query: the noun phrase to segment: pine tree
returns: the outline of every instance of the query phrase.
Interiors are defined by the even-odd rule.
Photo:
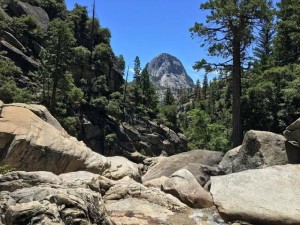
[[[275,41],[275,46],[276,58],[277,64],[281,66],[286,65],[290,63],[294,63],[298,61],[300,56],[300,13],[299,15],[300,9],[300,2],[293,0],[283,0],[278,4],[279,10],[277,14],[278,19],[277,30],[277,35]]]
[[[140,77],[140,73],[141,69],[140,60],[138,56],[137,55],[134,61],[134,73],[133,77],[135,81],[135,82],[139,82]]]
[[[202,95],[204,100],[208,99],[207,98],[208,83],[207,74],[205,74],[204,77],[202,87]]]
[[[207,72],[226,68],[230,68],[232,72],[233,82],[233,90],[232,119],[233,123],[232,146],[235,147],[241,144],[243,136],[240,104],[241,88],[241,78],[243,70],[243,65],[246,61],[246,51],[247,49],[253,41],[253,35],[252,35],[254,27],[259,26],[261,18],[264,18],[265,11],[267,10],[267,0],[243,0],[239,1],[217,0],[210,0],[200,5],[202,10],[207,10],[211,13],[207,17],[206,24],[196,23],[190,30],[191,32],[203,38],[203,45],[208,45],[209,56],[223,57],[226,61],[221,63],[210,63],[203,59],[195,64],[194,69],[200,69],[204,68]]]
[[[271,66],[270,63],[272,52],[273,47],[272,44],[275,33],[274,16],[274,11],[272,3],[272,1],[270,1],[266,4],[268,4],[268,10],[266,10],[266,14],[264,18],[261,19],[261,26],[260,30],[259,35],[257,38],[257,45],[254,49],[253,53],[259,65],[263,67],[263,69],[266,69]]]
[[[163,104],[166,105],[171,105],[175,104],[175,99],[172,93],[170,88],[168,86],[165,93],[165,96],[163,100]]]
[[[75,40],[73,32],[70,28],[69,24],[59,19],[54,19],[50,24],[48,33],[48,37],[46,45],[46,49],[41,53],[41,60],[45,71],[49,74],[49,78],[52,84],[51,91],[50,104],[50,108],[54,113],[56,106],[56,101],[58,85],[60,81],[66,78],[66,73],[70,64],[72,57],[72,47],[74,46]]]
[[[199,79],[197,79],[196,84],[194,88],[194,100],[197,102],[201,101],[202,96],[201,95],[201,87]]]

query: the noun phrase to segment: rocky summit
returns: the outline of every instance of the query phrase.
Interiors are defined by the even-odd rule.
[[[176,58],[176,57],[166,53],[162,53],[150,61],[146,66],[147,70],[151,77],[151,79],[159,95],[160,100],[162,98],[164,93],[167,88],[170,88],[174,94],[179,90],[186,90],[192,88],[194,85],[193,81],[188,75],[183,65],[180,60]]]

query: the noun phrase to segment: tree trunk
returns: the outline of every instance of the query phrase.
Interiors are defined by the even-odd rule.
[[[232,115],[232,123],[233,127],[232,136],[232,147],[236,147],[240,145],[242,142],[243,134],[241,120],[240,100],[241,90],[241,45],[239,40],[237,37],[233,39],[233,94]]]
[[[55,112],[56,100],[56,95],[58,83],[58,79],[54,78],[53,83],[52,89],[51,102],[50,110],[53,114]]]

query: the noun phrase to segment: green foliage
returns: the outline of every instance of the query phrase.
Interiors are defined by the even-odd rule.
[[[70,135],[76,136],[77,134],[77,129],[78,123],[75,117],[70,116],[68,117],[67,117],[60,119],[60,122],[65,129],[67,130]]]
[[[5,166],[0,166],[0,175],[6,174],[6,173],[14,171],[15,169],[8,165],[3,165]]]
[[[177,126],[177,106],[175,105],[164,105],[166,106],[162,106],[158,109],[160,110],[159,118],[160,122],[166,124],[168,126],[173,127]]]
[[[189,143],[189,147],[192,149],[201,148],[205,148],[210,150],[221,151],[225,151],[229,149],[229,142],[227,138],[226,129],[222,124],[212,123],[210,118],[208,114],[203,111],[198,109],[195,109],[188,112],[188,118],[190,121],[190,125],[189,129],[187,129],[186,133]]]
[[[1,8],[0,6],[0,36],[2,31],[7,29],[10,25],[10,21],[6,19],[4,12],[5,13]]]
[[[1,54],[0,56],[0,81],[1,79],[0,86],[0,92],[1,100],[5,102],[5,103],[20,102],[28,102],[32,99],[32,95],[30,91],[26,89],[21,89],[17,87],[16,83],[13,78],[19,76],[21,73],[21,69],[15,65],[12,61],[3,59],[1,59]]]
[[[93,106],[101,112],[104,112],[107,104],[108,104],[108,101],[106,97],[104,96],[100,96],[102,97],[93,98],[91,101],[91,105]]]
[[[166,90],[163,101],[163,105],[174,105],[175,103],[175,99],[172,93],[170,88],[168,87]]]
[[[110,95],[110,99],[107,106],[106,105],[106,110],[108,114],[115,117],[116,119],[121,120],[123,113],[121,109],[121,98],[122,96],[120,92],[115,92]]]
[[[57,94],[59,83],[62,79],[66,78],[67,71],[71,62],[72,56],[72,48],[74,45],[75,40],[73,32],[69,27],[69,24],[59,19],[56,19],[51,22],[49,26],[48,37],[46,44],[46,49],[41,52],[41,58],[42,68],[45,74],[46,78],[44,81],[47,79],[51,81],[51,97],[45,96],[48,99],[44,99],[49,103],[51,111],[54,112],[56,107],[57,99]],[[48,101],[50,97],[50,102]]]
[[[242,112],[244,119],[244,125],[245,129],[249,130],[250,129],[267,130],[275,132],[280,133],[284,130],[287,124],[285,123],[286,117],[285,110],[286,112],[286,104],[284,98],[290,99],[290,96],[283,96],[289,93],[292,89],[288,88],[288,84],[291,85],[296,77],[294,69],[291,67],[286,66],[284,67],[274,67],[267,70],[261,74],[256,74],[256,81],[251,83],[251,86],[248,88],[246,93],[243,97],[243,103]]]
[[[95,69],[96,75],[104,74],[108,74],[109,68],[110,68],[112,64],[112,60],[114,56],[113,52],[110,45],[103,43],[101,43],[95,47],[93,55],[94,65],[95,63]]]
[[[31,15],[24,15],[20,17],[14,17],[13,20],[12,24],[12,28],[15,32],[16,37],[22,41],[25,42],[25,38],[28,42],[28,38],[30,38],[32,42],[33,41],[37,41],[41,42],[44,37],[44,31],[42,31],[42,30],[36,18],[37,17],[35,17]]]
[[[275,40],[275,53],[276,63],[281,66],[287,65],[287,64],[299,62],[300,52],[300,13],[299,15],[300,7],[300,2],[292,0],[283,0],[278,4],[279,10],[277,13],[278,20],[277,25],[277,34]]]

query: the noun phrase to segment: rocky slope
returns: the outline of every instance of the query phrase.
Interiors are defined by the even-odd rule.
[[[167,88],[170,88],[174,94],[177,94],[177,91],[190,89],[194,87],[193,81],[188,75],[183,65],[180,60],[175,57],[171,55],[166,53],[162,53],[153,59],[148,63],[146,67],[148,72],[155,87],[159,95],[159,98],[162,99],[164,93]]]
[[[113,157],[105,157],[92,151],[83,143],[68,135],[52,115],[43,106],[37,105],[15,104],[7,105],[0,102],[0,167],[6,165],[19,170],[0,175],[0,225],[25,224],[124,224],[130,225],[137,224],[149,225],[153,224],[188,225],[204,224],[213,225],[226,225],[234,223],[237,225],[254,224],[275,225],[293,225],[300,224],[298,213],[300,209],[299,176],[299,164],[291,165],[299,162],[299,153],[294,150],[299,144],[297,134],[300,129],[298,120],[286,130],[287,141],[283,136],[261,131],[249,131],[245,136],[243,145],[225,154],[203,150],[195,150],[168,157],[161,156],[143,159],[144,165],[138,165],[121,156]],[[144,175],[139,171],[142,167],[147,171]]]

